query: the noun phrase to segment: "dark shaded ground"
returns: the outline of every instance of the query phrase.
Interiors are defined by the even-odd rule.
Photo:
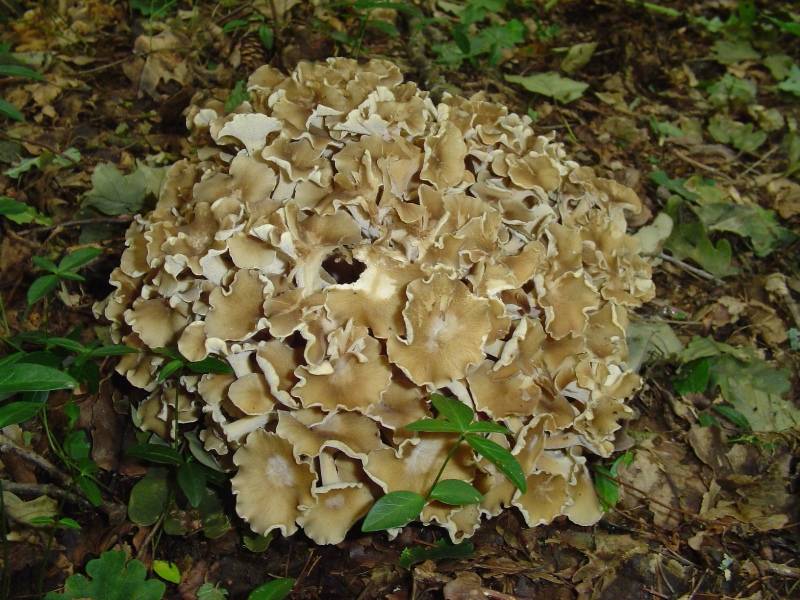
[[[8,329],[19,332],[47,324],[52,333],[96,326],[89,306],[110,291],[106,281],[121,252],[126,214],[110,217],[78,210],[95,164],[110,162],[129,172],[140,159],[161,166],[190,153],[182,113],[198,91],[226,100],[231,87],[264,61],[289,70],[300,60],[338,55],[381,56],[397,61],[409,78],[434,91],[450,87],[468,94],[480,91],[520,112],[537,111],[539,131],[555,131],[575,159],[634,187],[650,209],[637,226],[663,210],[666,196],[647,177],[655,167],[675,178],[702,175],[781,215],[781,225],[797,230],[797,184],[788,137],[800,116],[798,97],[777,90],[768,70],[755,60],[725,65],[711,58],[712,46],[724,34],[626,2],[580,1],[512,4],[493,20],[502,23],[516,15],[527,27],[526,40],[504,54],[496,66],[483,59],[457,68],[433,67],[432,42],[449,40],[446,26],[436,23],[418,35],[403,14],[385,14],[401,33],[395,38],[368,28],[359,49],[335,40],[358,29],[359,12],[343,5],[300,3],[273,20],[284,4],[204,3],[148,18],[122,4],[95,1],[27,4],[10,16],[3,40],[40,63],[46,83],[1,79],[2,96],[23,109],[28,121],[3,127],[3,168],[23,157],[80,149],[79,165],[29,170],[18,179],[0,175],[0,191],[53,216],[56,227],[4,223],[0,253],[0,286]],[[646,385],[632,403],[640,416],[628,426],[635,461],[620,473],[622,500],[596,528],[582,528],[560,520],[547,527],[528,529],[513,511],[485,524],[473,539],[476,549],[471,559],[421,563],[409,571],[396,566],[401,550],[409,544],[432,544],[443,532],[411,526],[395,541],[354,533],[338,547],[316,547],[301,536],[274,540],[263,554],[243,548],[241,522],[215,541],[200,534],[148,537],[149,529],[66,503],[63,512],[83,525],[82,531],[58,532],[54,538],[12,524],[8,569],[12,576],[12,598],[26,598],[56,588],[100,551],[119,546],[147,561],[154,556],[179,564],[185,582],[168,587],[168,597],[192,598],[203,581],[218,582],[237,599],[273,575],[297,577],[296,598],[658,598],[800,598],[797,428],[731,443],[739,433],[724,420],[718,426],[700,427],[698,416],[714,398],[695,393],[682,398],[673,391],[674,361],[656,359],[642,367]],[[720,281],[704,279],[676,264],[660,261],[655,271],[659,297],[642,311],[643,319],[665,319],[684,342],[695,334],[759,349],[764,357],[791,369],[795,385],[798,356],[785,335],[795,324],[788,305],[763,289],[766,275],[785,274],[791,294],[800,292],[795,242],[759,258],[741,237],[731,236],[738,275]],[[752,79],[758,86],[757,104],[779,111],[784,121],[755,152],[742,152],[714,141],[704,127],[698,135],[662,140],[649,122],[695,118],[702,125],[717,111],[704,88],[728,72]],[[126,403],[141,396],[115,374],[107,360],[100,393],[81,396],[79,426],[91,433],[108,503],[126,504],[130,488],[148,467],[119,457],[122,441],[134,439]],[[90,266],[82,294],[70,310],[38,305],[26,319],[24,294],[31,280],[31,255],[59,254],[93,235],[103,239],[104,257]],[[599,43],[589,63],[572,77],[591,85],[580,99],[563,106],[504,81],[503,74],[524,75],[557,69],[568,47],[587,40]],[[157,80],[149,89],[141,78],[145,54],[134,54],[134,42],[141,33],[167,31],[178,40],[149,75]],[[736,2],[671,2],[668,7],[694,15],[728,17]],[[757,40],[764,55],[781,51],[800,57],[797,37],[769,31]],[[48,477],[4,455],[4,479],[27,483],[48,482]],[[57,434],[64,425],[64,395],[53,395],[49,421]],[[255,32],[262,20],[274,30],[274,49],[266,49]],[[33,449],[48,456],[48,447],[36,423],[29,423]],[[424,14],[448,17],[440,5],[425,2]],[[222,29],[252,15],[265,15],[241,28]],[[745,306],[734,316],[723,296]],[[732,109],[738,118],[751,119],[746,106]],[[233,520],[232,501],[223,500]]]

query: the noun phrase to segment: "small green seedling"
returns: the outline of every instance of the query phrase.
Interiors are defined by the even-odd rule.
[[[405,426],[406,430],[414,432],[451,433],[458,436],[448,453],[426,495],[410,491],[397,491],[386,494],[375,503],[363,521],[362,532],[373,532],[402,526],[419,517],[427,502],[434,501],[456,506],[460,506],[478,503],[482,500],[482,494],[469,483],[459,480],[450,479],[440,480],[445,468],[463,442],[467,443],[474,451],[491,462],[524,494],[527,489],[526,478],[519,463],[507,449],[486,437],[482,434],[495,433],[505,435],[513,434],[506,427],[490,421],[476,421],[473,409],[458,400],[433,393],[430,400],[440,415],[434,419],[428,418],[419,420]]]
[[[632,452],[628,450],[613,461],[609,467],[602,465],[596,465],[593,470],[595,474],[594,483],[597,494],[603,511],[606,512],[612,509],[618,503],[620,498],[619,485],[617,481],[618,471],[621,466],[628,466],[633,462],[634,456]]]
[[[42,257],[33,257],[33,263],[40,269],[49,273],[34,280],[27,292],[27,303],[29,307],[55,290],[61,281],[73,281],[84,282],[85,278],[76,271],[103,253],[101,249],[92,247],[78,249],[62,258],[58,265],[48,258]]]

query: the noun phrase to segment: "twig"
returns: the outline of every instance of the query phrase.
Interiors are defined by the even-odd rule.
[[[48,226],[44,226],[27,229],[18,233],[21,235],[25,235],[33,233],[38,233],[48,231],[55,229],[80,226],[92,224],[121,223],[127,223],[133,220],[133,215],[120,215],[111,217],[99,217],[66,221]]]
[[[779,146],[775,146],[764,154],[755,162],[737,176],[736,180],[738,181],[752,171],[772,155],[779,149]]]
[[[132,54],[128,54],[123,58],[117,60],[110,63],[108,63],[82,71],[77,71],[77,74],[82,75],[86,75],[99,72],[116,66],[134,58]]]
[[[92,505],[84,498],[72,492],[63,489],[55,484],[37,483],[21,483],[5,480],[0,480],[3,489],[16,494],[31,495],[47,495],[64,499],[65,501],[91,509]]]
[[[73,482],[69,476],[61,471],[52,463],[37,453],[20,446],[3,434],[0,434],[0,453],[10,452],[18,456],[24,460],[40,468],[53,478],[58,481],[63,485],[68,486]]]
[[[714,167],[709,166],[694,159],[673,148],[672,151],[677,157],[695,167],[709,172],[730,182],[733,182],[733,179],[725,173]]]
[[[693,266],[683,261],[662,252],[659,254],[659,258],[675,265],[700,278],[715,282],[720,285],[724,285],[724,282],[710,273],[702,269]]]
[[[137,552],[136,557],[137,559],[141,560],[146,550],[152,541],[156,534],[160,528],[164,520],[166,515],[166,511],[163,511],[156,522],[148,533],[142,544]]]

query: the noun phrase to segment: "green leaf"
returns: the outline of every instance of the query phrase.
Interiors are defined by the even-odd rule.
[[[42,74],[26,66],[13,64],[0,64],[0,76],[17,77],[26,78],[40,81],[44,80]]]
[[[58,287],[59,281],[58,275],[50,274],[36,278],[33,282],[27,292],[26,299],[28,306],[31,306],[39,300],[52,292]]]
[[[474,433],[497,433],[505,435],[514,435],[507,427],[493,422],[485,421],[475,422],[468,425],[465,432]]]
[[[58,265],[58,270],[61,272],[67,272],[74,271],[83,266],[102,254],[101,248],[87,247],[75,251],[62,258]]]
[[[193,462],[188,462],[181,465],[177,471],[177,480],[180,487],[192,507],[197,508],[205,497],[206,479],[206,471],[199,463]]]
[[[191,372],[199,374],[206,374],[210,373],[217,374],[228,374],[233,373],[233,370],[229,363],[225,361],[212,356],[209,356],[201,361],[187,362],[186,365]]]
[[[92,189],[86,194],[83,205],[96,210],[106,215],[114,216],[139,212],[143,208],[148,189],[147,175],[142,171],[137,170],[130,174],[124,176],[112,163],[105,163],[96,166],[92,175]]]
[[[739,428],[747,431],[751,430],[750,424],[747,418],[743,414],[732,407],[724,404],[713,405],[713,410],[731,422]]]
[[[95,481],[85,475],[78,475],[75,479],[76,483],[93,506],[97,507],[102,505],[102,493]]]
[[[171,376],[182,369],[186,363],[181,359],[177,359],[169,362],[161,368],[158,374],[157,381],[158,383],[162,383]]]
[[[438,419],[424,418],[406,425],[403,428],[409,431],[420,432],[436,432],[459,433],[463,431],[461,427],[449,421],[442,419]]]
[[[0,196],[0,215],[4,216],[14,223],[19,224],[23,224],[34,223],[44,225],[49,225],[53,222],[50,218],[38,212],[34,207],[6,196]]]
[[[243,80],[238,80],[226,100],[224,108],[227,113],[231,113],[232,112],[245,101],[249,100],[249,92],[247,91],[246,82]]]
[[[613,476],[608,468],[597,464],[594,468],[595,477],[594,478],[594,486],[603,511],[607,512],[619,502],[619,485],[612,478]]]
[[[468,541],[453,545],[445,540],[440,540],[433,547],[427,546],[414,546],[404,548],[400,555],[399,565],[404,568],[408,569],[415,564],[428,560],[456,559],[467,558],[471,556],[474,552],[474,545]]]
[[[561,70],[569,74],[575,73],[589,62],[597,47],[597,42],[586,42],[575,44],[570,47],[560,65]]]
[[[767,139],[767,135],[765,131],[756,130],[752,123],[743,123],[732,119],[724,115],[717,114],[710,119],[708,128],[709,132],[716,141],[725,144],[729,144],[740,151],[752,153],[762,145]]]
[[[529,91],[543,95],[554,99],[555,101],[563,103],[569,103],[581,97],[585,91],[589,86],[585,83],[579,82],[562,76],[554,72],[549,72],[526,76],[505,75],[505,79],[510,82],[519,84]]]
[[[13,402],[0,406],[0,429],[10,425],[24,422],[34,417],[42,410],[44,403],[40,402],[19,401]]]
[[[758,60],[762,57],[752,46],[748,41],[740,39],[732,40],[734,41],[720,39],[714,43],[712,47],[713,57],[716,61],[726,65],[734,64],[740,62]]]
[[[249,22],[243,19],[232,19],[224,24],[222,28],[223,33],[229,33],[248,26]]]
[[[153,571],[164,580],[176,584],[180,584],[181,580],[181,575],[180,570],[176,564],[172,562],[161,560],[153,560]]]
[[[467,434],[465,438],[468,444],[479,454],[491,462],[524,494],[527,490],[527,485],[525,476],[519,463],[510,452],[495,442],[474,434]]]
[[[131,521],[139,525],[146,526],[153,525],[159,518],[166,508],[169,495],[169,484],[166,476],[166,472],[162,469],[150,469],[145,477],[133,486],[128,503],[128,515]]]
[[[272,29],[267,25],[261,25],[258,29],[258,33],[259,39],[266,50],[272,50],[274,45],[274,33]]]
[[[155,463],[177,466],[184,465],[183,457],[174,448],[161,444],[145,443],[132,446],[125,452],[127,456]]]
[[[726,73],[721,79],[708,88],[710,102],[717,107],[733,106],[744,107],[755,102],[757,93],[757,89],[756,85],[753,81],[745,79],[740,79],[730,74]]]
[[[295,583],[294,578],[280,578],[271,581],[260,586],[248,594],[248,600],[281,600],[285,598],[290,594]]]
[[[654,360],[669,358],[679,353],[683,348],[683,344],[668,323],[660,321],[631,321],[626,332],[626,337],[628,344],[628,364],[631,369],[637,372],[642,364]]]
[[[789,56],[785,54],[776,54],[768,56],[764,59],[763,64],[767,67],[774,79],[781,81],[787,78],[795,61]]]
[[[673,381],[673,386],[676,392],[683,396],[692,393],[704,393],[708,387],[710,379],[710,360],[706,357],[682,366],[678,373],[678,377]]]
[[[656,185],[661,186],[687,200],[695,200],[698,198],[698,194],[688,189],[685,185],[685,179],[672,179],[663,171],[657,170],[650,173],[649,177]]]
[[[228,596],[228,591],[224,588],[220,587],[219,584],[213,584],[210,582],[206,582],[198,588],[196,594],[197,600],[225,600]]]
[[[81,599],[102,600],[161,600],[167,588],[164,583],[154,579],[146,580],[147,572],[144,564],[137,560],[127,561],[125,553],[121,551],[106,551],[99,558],[89,561],[85,570],[92,579],[80,574],[72,575],[67,579],[63,593],[50,592],[45,596],[45,600],[77,600]]]
[[[362,532],[374,532],[402,526],[419,517],[425,505],[425,499],[422,495],[408,491],[395,491],[382,496],[371,508],[362,525]]]
[[[471,407],[457,399],[446,397],[440,394],[435,393],[430,396],[431,402],[438,412],[439,416],[458,426],[461,432],[465,431],[474,418],[474,412]]]
[[[753,204],[716,203],[695,206],[691,208],[709,231],[729,232],[749,239],[757,256],[762,257],[768,256],[775,250],[792,242],[797,239],[797,235],[791,230],[780,225],[774,212]]]
[[[253,553],[261,553],[267,550],[274,536],[274,531],[272,531],[265,536],[259,535],[247,535],[243,536],[242,541],[243,544],[246,549]]]
[[[797,64],[793,64],[790,70],[788,77],[780,83],[777,87],[779,90],[793,94],[796,96],[800,96],[800,68]]]
[[[430,493],[430,498],[446,504],[459,506],[479,503],[483,497],[481,493],[471,485],[465,481],[452,479],[446,479],[438,481]]]
[[[81,530],[81,526],[76,520],[66,517],[57,519],[56,526],[66,529],[77,530]]]
[[[0,393],[12,393],[30,391],[47,391],[73,388],[77,386],[77,381],[66,373],[48,366],[21,362],[17,362],[4,368],[0,373]]]
[[[54,348],[62,348],[75,353],[81,353],[86,349],[85,346],[78,341],[70,338],[62,337],[48,337],[45,346],[47,350]]]
[[[10,119],[17,121],[24,121],[24,115],[14,105],[2,98],[0,98],[0,114],[1,114]]]

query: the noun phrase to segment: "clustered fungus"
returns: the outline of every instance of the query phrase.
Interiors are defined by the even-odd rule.
[[[624,403],[638,387],[638,377],[626,368],[626,312],[654,296],[651,272],[626,229],[626,211],[639,212],[640,200],[630,189],[568,159],[560,143],[534,132],[530,119],[477,96],[470,99],[446,95],[437,106],[390,62],[331,59],[324,63],[302,63],[288,76],[269,66],[260,67],[248,80],[249,99],[227,115],[219,101],[207,100],[189,109],[187,121],[198,158],[176,162],[169,170],[156,207],[133,222],[104,310],[117,339],[142,351],[122,358],[117,369],[133,384],[150,392],[136,412],[142,427],[161,436],[172,436],[171,422],[198,424],[203,445],[231,472],[238,513],[261,535],[276,529],[289,536],[300,527],[317,543],[338,543],[383,493],[400,490],[425,492],[454,442],[453,435],[406,432],[402,425],[432,415],[428,394],[440,389],[514,431],[514,439],[492,434],[492,439],[512,451],[527,475],[527,492],[521,494],[493,465],[464,446],[449,461],[444,477],[469,482],[484,494],[481,504],[459,508],[430,502],[419,518],[443,526],[455,542],[474,533],[482,518],[516,506],[531,527],[563,515],[582,526],[596,522],[601,514],[586,464],[587,453],[609,456],[622,423],[633,411]],[[176,348],[191,362],[215,356],[231,365],[232,374],[185,375],[173,384],[157,385],[162,347]]]

